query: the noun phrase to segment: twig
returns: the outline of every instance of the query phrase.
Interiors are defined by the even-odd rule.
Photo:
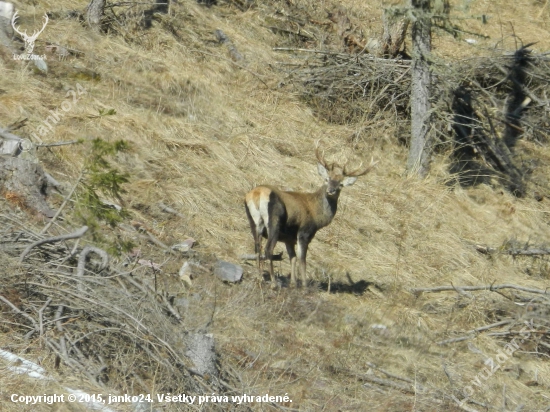
[[[41,338],[43,335],[43,314],[44,310],[48,307],[52,300],[52,298],[48,298],[44,305],[38,310],[39,320],[39,334]]]
[[[33,243],[26,248],[21,255],[19,259],[19,263],[22,263],[27,254],[34,248],[41,245],[49,243],[53,243],[71,239],[81,238],[88,230],[88,226],[84,226],[76,231],[72,233],[66,235],[62,235],[40,240]]]
[[[1,295],[0,296],[0,300],[4,302],[6,304],[17,314],[21,315],[30,321],[33,326],[33,330],[32,328],[25,336],[25,340],[26,339],[30,338],[35,332],[39,332],[40,328],[34,319],[29,315],[22,311],[14,305],[7,299]]]

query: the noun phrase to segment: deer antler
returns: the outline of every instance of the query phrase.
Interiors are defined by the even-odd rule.
[[[346,170],[348,165],[347,162],[343,169],[343,175],[349,177],[358,177],[366,174],[371,171],[378,162],[371,158],[371,162],[370,163],[366,168],[362,169],[362,162],[361,164],[358,168],[352,171],[348,171]]]
[[[318,161],[325,169],[330,170],[332,167],[332,165],[328,165],[325,160],[323,155],[320,152],[320,141],[318,141],[316,145],[315,153]]]

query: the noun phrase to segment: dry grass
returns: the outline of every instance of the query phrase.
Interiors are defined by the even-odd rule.
[[[191,236],[199,242],[195,248],[208,261],[211,256],[235,262],[253,247],[242,203],[243,195],[256,184],[269,183],[303,191],[313,190],[321,182],[315,171],[314,142],[321,138],[327,153],[339,158],[380,159],[376,169],[342,194],[338,214],[332,224],[318,233],[309,250],[309,276],[320,283],[331,281],[333,294],[318,289],[273,291],[258,281],[255,267],[246,264],[243,283],[229,287],[211,275],[198,273],[190,290],[173,280],[183,259],[168,258],[152,246],[121,229],[102,228],[104,235],[133,237],[145,258],[166,263],[164,286],[168,295],[186,297],[191,302],[185,314],[186,330],[204,327],[208,322],[216,340],[222,367],[232,375],[231,384],[244,394],[289,394],[294,403],[286,406],[306,411],[366,410],[381,411],[423,411],[460,410],[448,396],[459,393],[484,367],[484,356],[495,356],[506,341],[482,335],[472,340],[479,353],[463,342],[441,347],[436,342],[508,316],[520,318],[524,309],[491,292],[476,292],[471,300],[455,293],[426,294],[416,298],[407,291],[413,287],[509,283],[545,289],[550,278],[546,260],[480,255],[473,247],[474,243],[498,247],[511,239],[543,245],[550,237],[549,200],[538,202],[530,195],[520,200],[503,191],[483,185],[469,190],[447,185],[448,159],[442,153],[434,161],[431,175],[423,182],[403,177],[407,149],[397,142],[395,130],[380,122],[356,139],[358,124],[336,125],[320,122],[299,98],[278,85],[280,74],[272,67],[285,56],[270,50],[287,40],[262,26],[268,17],[288,9],[285,3],[266,3],[242,12],[226,3],[209,9],[187,0],[174,5],[170,16],[161,16],[151,29],[116,35],[97,35],[71,19],[52,20],[40,38],[85,52],[83,56],[48,60],[50,72],[43,76],[18,63],[0,60],[0,127],[25,117],[30,120],[18,134],[28,137],[66,98],[67,90],[79,83],[88,91],[43,141],[50,142],[99,137],[109,141],[125,139],[132,149],[116,158],[117,165],[132,176],[123,199],[134,220],[144,223],[165,243],[175,243]],[[550,8],[541,1],[488,1],[472,3],[471,15],[486,14],[491,17],[485,26],[476,20],[464,20],[464,28],[491,36],[473,46],[445,35],[436,35],[435,49],[442,59],[469,57],[494,47],[514,49],[512,33],[541,50],[550,50]],[[526,411],[542,410],[549,405],[550,365],[548,358],[523,347],[473,394],[477,401],[501,408],[504,386],[509,411],[524,403]],[[90,148],[88,143],[39,151],[40,160],[52,175],[69,185],[78,176]],[[361,376],[373,373],[369,361],[392,373],[412,379],[428,389],[415,395],[373,385],[365,387]],[[366,37],[379,34],[382,2],[351,1],[341,2],[361,25]],[[16,342],[6,328],[0,330],[0,345],[34,361],[47,353],[38,342]],[[86,1],[35,2],[35,6],[19,3],[21,14],[42,14],[44,10],[84,8]],[[226,48],[215,41],[214,30],[222,29],[245,57],[245,71],[230,61]],[[1,373],[2,410],[27,410],[4,400],[20,382]],[[322,18],[332,2],[298,1],[296,5]],[[549,148],[522,141],[520,145],[546,159],[550,155]],[[59,389],[26,380],[25,391],[40,393]],[[186,218],[163,214],[156,204],[159,200],[180,211]],[[61,364],[66,379],[83,379]],[[99,109],[116,109],[115,116],[97,116]],[[351,294],[350,279],[365,293]],[[284,275],[291,270],[284,260],[279,267]],[[253,410],[272,410],[270,406],[254,405]]]

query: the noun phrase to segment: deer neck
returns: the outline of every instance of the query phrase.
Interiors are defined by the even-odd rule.
[[[331,223],[336,213],[338,201],[339,193],[338,193],[333,196],[327,196],[327,185],[325,184],[315,193],[317,200],[317,224],[318,228],[324,227]]]

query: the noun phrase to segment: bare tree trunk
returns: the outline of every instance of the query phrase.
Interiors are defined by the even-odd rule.
[[[101,26],[101,22],[104,12],[105,0],[91,0],[87,8],[86,19],[89,26],[95,30],[99,30]]]
[[[413,12],[416,18],[412,26],[412,56],[413,60],[412,69],[411,100],[411,137],[409,155],[407,163],[407,170],[409,174],[415,174],[423,178],[428,173],[431,150],[431,145],[429,132],[430,126],[430,97],[431,77],[429,59],[431,48],[431,29],[430,0],[412,0]]]

